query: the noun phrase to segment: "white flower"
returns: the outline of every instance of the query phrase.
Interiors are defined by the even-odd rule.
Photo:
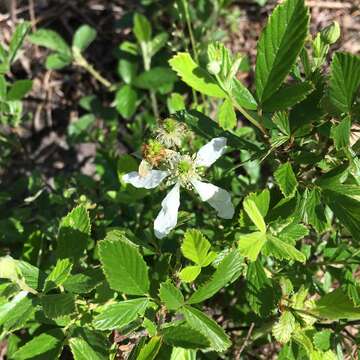
[[[151,189],[157,187],[166,177],[169,184],[176,184],[161,202],[162,208],[154,222],[154,229],[156,237],[161,238],[165,237],[177,224],[178,211],[180,204],[180,186],[190,189],[194,189],[199,195],[202,201],[205,201],[216,210],[219,217],[226,219],[231,219],[234,214],[234,208],[231,199],[230,194],[226,191],[212,184],[201,181],[201,167],[210,167],[217,159],[223,155],[226,149],[226,139],[222,137],[213,139],[201,148],[195,156],[183,155],[176,153],[168,161],[168,170],[150,170],[145,176],[141,176],[138,172],[131,172],[123,176],[124,183],[129,183],[138,188],[142,188]]]

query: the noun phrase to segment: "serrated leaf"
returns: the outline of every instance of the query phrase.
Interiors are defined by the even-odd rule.
[[[313,338],[313,342],[315,346],[318,350],[325,351],[329,350],[331,345],[331,340],[332,334],[333,334],[331,330],[325,329],[327,330],[323,330],[314,334]]]
[[[243,262],[237,249],[225,256],[225,257],[220,263],[217,267],[216,270],[209,280],[203,284],[192,294],[187,303],[192,304],[198,303],[210,298],[221,289],[225,287],[229,283],[234,281],[240,276]]]
[[[194,61],[189,53],[178,53],[168,61],[171,67],[185,83],[195,90],[205,95],[222,98],[226,98],[226,94],[209,74],[209,73],[198,65]]]
[[[203,313],[199,310],[189,306],[185,306],[187,307],[182,308],[181,312],[184,316],[187,323],[190,327],[197,331],[200,331],[207,339],[210,343],[210,347],[216,351],[222,352],[226,350],[231,344],[231,342],[226,334],[222,328],[213,320],[208,317]]]
[[[96,37],[97,33],[96,30],[88,25],[81,25],[76,31],[73,38],[73,46],[77,48],[81,51],[84,51],[93,41]]]
[[[33,289],[40,291],[43,289],[44,284],[46,277],[45,273],[36,267],[24,261],[18,260],[17,263],[17,268],[20,272],[24,281],[26,285]],[[30,290],[28,289],[24,289],[28,291]]]
[[[178,310],[184,303],[184,298],[180,290],[177,288],[168,280],[169,281],[164,282],[160,284],[159,294],[160,300],[164,303],[168,310]]]
[[[285,311],[281,316],[279,320],[273,327],[272,332],[276,340],[282,343],[287,343],[290,339],[292,334],[295,329],[296,323],[295,318],[291,312],[287,311]]]
[[[46,29],[40,29],[30,35],[29,38],[32,43],[36,45],[42,46],[55,51],[63,54],[71,58],[71,49],[62,37],[56,32],[52,30]]]
[[[271,282],[266,275],[264,269],[259,260],[249,263],[246,278],[246,291],[245,295],[248,302],[252,310],[258,315],[264,317],[269,314],[270,310],[274,305],[274,294]]]
[[[68,293],[60,293],[62,294],[57,294],[43,295],[41,298],[41,303],[44,312],[47,317],[51,319],[54,319],[74,313],[75,309],[75,299],[73,295]]]
[[[132,117],[135,112],[136,108],[137,96],[137,92],[131,86],[127,85],[123,85],[116,93],[115,102],[117,111],[126,119],[128,119]]]
[[[222,128],[226,130],[230,130],[234,128],[236,126],[237,122],[236,114],[233,106],[231,100],[227,98],[224,101],[220,107],[218,113],[218,120],[219,124]]]
[[[252,261],[256,261],[257,258],[262,248],[266,242],[267,241],[266,234],[262,232],[255,232],[253,233],[247,234],[243,234],[239,235],[238,241],[238,245],[239,249],[241,255],[248,258]]]
[[[326,203],[334,213],[335,215],[349,231],[355,239],[360,240],[360,201],[354,199],[348,196],[340,194],[340,193],[326,189],[327,190],[323,190],[324,198]]]
[[[33,338],[28,342],[17,350],[13,355],[13,360],[24,360],[31,359],[42,360],[57,359],[57,358],[61,351],[63,343],[64,335],[59,329],[54,329]]]
[[[309,231],[306,227],[306,226],[299,224],[291,224],[286,227],[277,235],[279,239],[289,244],[295,245],[296,241],[301,239],[308,235]]]
[[[27,295],[29,294],[25,291],[21,291],[16,295],[9,301],[1,305],[0,306],[0,326],[8,332],[23,328],[25,324],[33,314],[35,310],[32,300]]]
[[[131,295],[143,295],[148,293],[149,287],[148,268],[138,249],[128,241],[124,240],[123,235],[119,236],[116,231],[111,231],[104,240],[100,241],[98,246],[100,259],[103,266],[103,270],[109,284],[112,289],[118,291]]]
[[[86,208],[82,205],[75,208],[62,219],[59,228],[57,254],[58,258],[67,258],[76,260],[81,257],[87,245],[89,235],[90,235],[91,228],[89,215]]]
[[[231,94],[233,99],[237,104],[246,109],[251,110],[256,110],[257,108],[257,103],[250,91],[236,78],[234,78],[232,82],[231,90]]]
[[[339,150],[348,146],[349,146],[350,140],[351,120],[350,116],[346,116],[337,126],[332,126],[331,131],[331,137],[334,141],[335,146],[337,150]]]
[[[246,197],[243,202],[243,206],[246,213],[261,233],[266,233],[266,225],[264,219],[255,202],[250,197]]]
[[[287,112],[283,111],[273,114],[272,121],[278,128],[282,133],[288,136],[290,136],[290,129],[289,116]]]
[[[266,247],[266,248],[269,253],[275,257],[281,260],[282,259],[293,260],[301,262],[305,262],[306,260],[306,256],[292,245],[288,244],[285,242],[275,237],[271,236],[267,238]]]
[[[256,90],[260,102],[263,103],[271,97],[277,90],[288,75],[302,48],[308,32],[308,28],[309,16],[303,0],[287,0],[277,6],[271,15],[258,43],[255,78]]]
[[[360,57],[358,56],[340,52],[335,54],[331,65],[329,91],[330,100],[335,107],[342,112],[350,112],[354,99],[354,97],[360,85]]]
[[[69,340],[69,344],[74,360],[104,360],[104,358],[99,356],[85,340],[81,338],[72,338],[70,339]]]
[[[197,351],[192,349],[186,349],[179,347],[173,347],[170,360],[197,360],[197,354],[196,356]]]
[[[326,230],[327,226],[327,221],[325,215],[325,210],[321,196],[321,190],[314,188],[308,194],[306,200],[306,207],[305,207],[307,222],[315,228],[317,232],[321,233]]]
[[[199,231],[195,229],[191,229],[186,231],[181,247],[181,251],[184,257],[192,261],[196,264],[202,266],[206,258],[211,247],[211,245],[204,235]]]
[[[197,265],[193,266],[187,266],[181,270],[179,274],[179,278],[184,282],[193,282],[201,272],[201,266]]]
[[[188,349],[204,349],[210,346],[209,342],[205,336],[201,334],[201,332],[190,327],[184,323],[170,323],[167,327],[162,328],[161,332],[164,342],[171,346],[180,347]]]
[[[50,290],[63,284],[69,276],[71,272],[73,264],[71,263],[69,259],[61,259],[59,260],[58,260],[54,268],[51,272],[47,277],[45,281],[44,290],[42,291],[47,292]]]
[[[94,269],[91,268],[83,270],[81,273],[71,275],[67,278],[63,284],[64,288],[68,291],[77,294],[89,293],[91,291],[99,285],[104,281],[104,276],[102,271],[100,268]]]
[[[311,82],[306,82],[298,83],[291,85],[286,85],[282,87],[263,103],[263,107],[264,111],[272,112],[277,111],[285,110],[299,103],[305,99],[314,89],[314,87]]]
[[[106,306],[101,312],[100,314],[96,315],[93,321],[93,325],[96,329],[101,330],[107,330],[120,329],[131,322],[137,319],[138,317],[143,315],[145,311],[149,304],[149,298],[138,298],[135,299],[124,301]]]
[[[274,177],[281,191],[285,197],[293,197],[296,191],[298,184],[295,174],[290,163],[288,161],[287,163],[281,164],[278,168],[274,173]]]
[[[160,336],[156,336],[151,338],[149,342],[141,349],[139,354],[137,358],[137,360],[154,360],[156,357],[161,347],[162,343],[162,339]]]

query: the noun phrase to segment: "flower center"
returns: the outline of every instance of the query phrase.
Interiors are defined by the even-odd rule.
[[[178,170],[181,175],[185,175],[189,173],[193,167],[193,164],[190,162],[186,160],[181,160],[178,164]]]
[[[177,122],[174,120],[170,118],[164,119],[163,126],[166,132],[171,133],[175,131],[177,127]]]
[[[160,162],[164,160],[166,156],[166,152],[163,145],[159,142],[155,140],[150,140],[149,143],[144,145],[143,148],[143,156],[146,161],[155,166],[159,165]]]

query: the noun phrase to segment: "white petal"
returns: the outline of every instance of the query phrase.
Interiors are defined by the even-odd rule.
[[[197,154],[196,161],[196,165],[201,166],[209,167],[210,166],[220,157],[225,153],[226,149],[226,144],[227,140],[223,137],[218,137],[220,138],[215,138],[213,139],[208,143],[202,147],[200,149]]]
[[[166,171],[154,170],[150,170],[148,174],[146,176],[142,176],[137,172],[132,172],[125,174],[122,178],[125,183],[129,183],[134,186],[134,187],[139,188],[151,189],[156,187],[170,174]]]
[[[220,188],[214,185],[209,183],[205,183],[198,180],[192,180],[191,182],[198,193],[202,201],[205,201],[217,211],[217,215],[222,218],[227,219],[231,219],[234,214],[234,207],[231,201],[231,197],[229,193],[223,189]]]
[[[160,239],[164,237],[176,226],[177,222],[178,211],[180,203],[180,185],[178,182],[166,196],[162,202],[162,208],[154,222],[154,229],[156,237]]]

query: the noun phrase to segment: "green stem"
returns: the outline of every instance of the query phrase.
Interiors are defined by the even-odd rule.
[[[74,48],[73,47],[73,51],[75,62],[75,64],[83,68],[91,74],[94,78],[111,91],[114,90],[111,83],[98,72],[83,56],[78,49]]]

